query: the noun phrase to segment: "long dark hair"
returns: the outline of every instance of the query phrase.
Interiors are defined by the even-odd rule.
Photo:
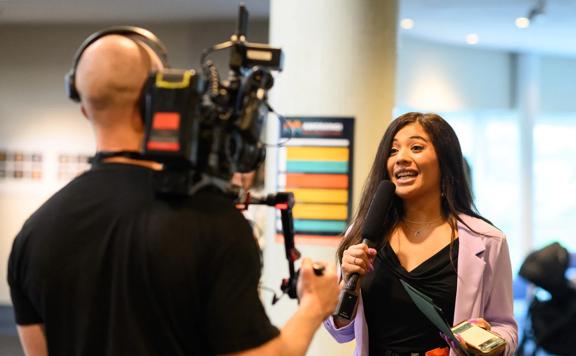
[[[354,216],[352,223],[337,249],[338,262],[342,259],[343,253],[349,246],[359,243],[362,239],[361,234],[371,200],[381,180],[390,179],[387,168],[387,162],[394,137],[405,126],[414,123],[420,124],[429,135],[436,152],[441,176],[440,180],[442,196],[441,204],[443,217],[449,221],[454,238],[457,228],[456,224],[458,220],[466,225],[457,215],[463,213],[490,222],[478,214],[473,202],[471,191],[465,170],[465,164],[458,138],[451,126],[439,115],[430,113],[409,112],[398,117],[390,123],[380,143],[368,177],[364,186],[359,207]],[[384,237],[377,248],[381,247],[389,240],[390,234],[403,216],[403,202],[399,197],[395,196],[389,213],[384,222]]]

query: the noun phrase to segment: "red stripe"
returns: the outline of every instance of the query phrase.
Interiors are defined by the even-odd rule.
[[[153,123],[153,129],[158,130],[178,130],[180,123],[180,117],[179,113],[171,112],[158,112],[154,114]]]
[[[167,151],[174,151],[176,152],[180,150],[180,146],[179,143],[175,142],[162,142],[152,141],[147,143],[147,148],[148,150]]]

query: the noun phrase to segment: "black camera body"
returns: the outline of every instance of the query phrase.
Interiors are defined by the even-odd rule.
[[[273,85],[272,71],[282,69],[282,50],[265,44],[247,42],[244,36],[248,13],[241,5],[238,30],[229,41],[215,45],[203,54],[201,71],[190,69],[163,69],[151,74],[144,88],[142,109],[145,122],[144,157],[163,164],[165,169],[159,174],[159,189],[161,193],[191,195],[207,183],[225,188],[233,173],[254,171],[265,159],[265,146],[260,139],[264,122],[270,109],[267,100],[268,91]],[[221,80],[215,65],[206,58],[209,52],[230,49],[229,74],[227,80]]]

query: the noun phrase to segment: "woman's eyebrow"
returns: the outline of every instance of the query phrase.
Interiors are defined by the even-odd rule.
[[[429,141],[425,138],[419,135],[415,135],[411,136],[407,139],[418,139],[428,143]],[[399,139],[395,138],[394,137],[393,142],[398,142],[398,140]]]
[[[428,140],[423,137],[418,135],[416,135],[408,137],[411,139],[419,139],[423,141],[428,142]]]

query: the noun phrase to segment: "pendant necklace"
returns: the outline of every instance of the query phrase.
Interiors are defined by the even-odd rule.
[[[417,238],[424,234],[429,228],[437,226],[437,223],[442,222],[443,222],[444,218],[440,218],[435,220],[429,221],[413,221],[405,219],[402,220],[404,224],[407,229],[413,236]],[[410,228],[409,224],[415,225],[420,227],[414,228]]]

